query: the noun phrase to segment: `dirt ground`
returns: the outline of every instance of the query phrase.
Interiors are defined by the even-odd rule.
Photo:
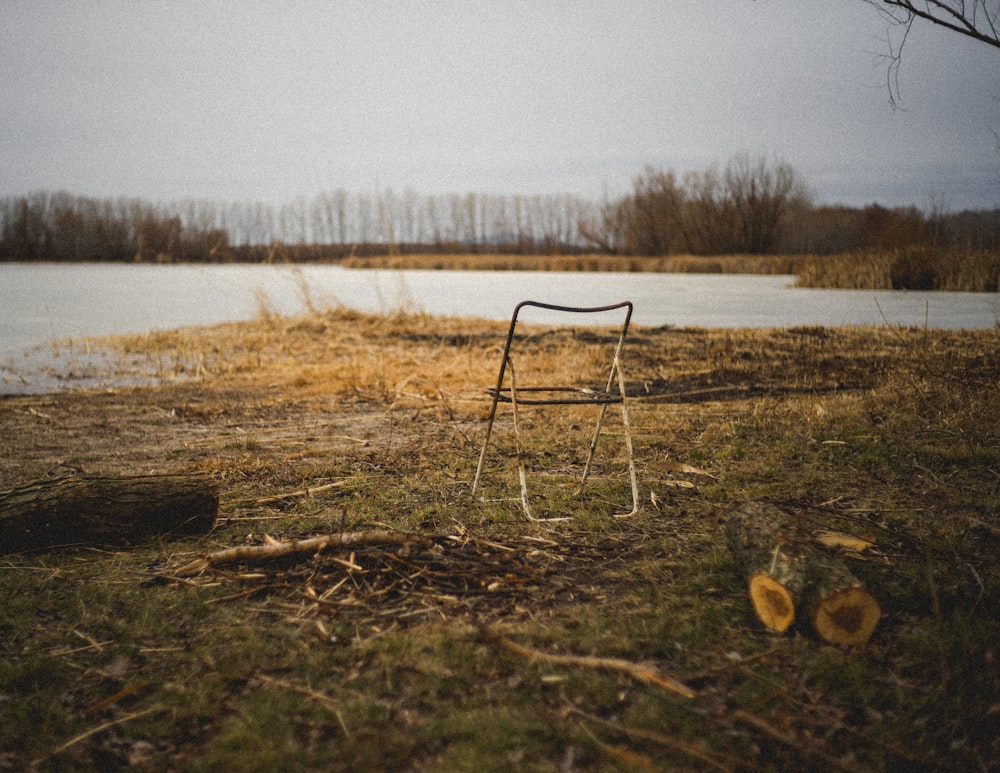
[[[12,598],[0,621],[6,665],[0,673],[0,768],[83,769],[109,759],[109,769],[266,769],[268,760],[283,760],[292,769],[354,769],[366,759],[397,770],[539,769],[844,770],[996,770],[1000,685],[995,647],[999,632],[1000,342],[997,332],[801,328],[789,330],[634,329],[623,360],[643,510],[631,520],[613,517],[628,505],[621,421],[611,412],[593,492],[579,500],[560,478],[577,469],[592,426],[592,407],[536,410],[524,420],[539,511],[570,520],[530,524],[519,507],[510,413],[500,416],[480,501],[469,497],[506,324],[405,315],[386,318],[336,311],[95,342],[116,353],[105,388],[0,398],[0,489],[61,475],[208,474],[220,484],[219,522],[209,535],[137,546],[96,546],[3,557],[0,566]],[[751,611],[722,526],[739,503],[764,499],[806,522],[864,537],[875,547],[848,560],[882,605],[884,616],[870,642],[847,649],[826,646],[803,624],[781,638],[765,631]],[[301,565],[251,566],[179,578],[168,571],[214,549],[373,528],[424,535],[435,541],[424,563],[371,550]],[[518,379],[582,384],[584,372],[604,373],[612,331],[534,328],[518,343]],[[548,663],[495,643],[515,640],[541,651],[654,664],[698,693],[693,703],[577,663]],[[265,746],[259,743],[263,727],[287,734]],[[123,619],[122,597],[136,610]]]

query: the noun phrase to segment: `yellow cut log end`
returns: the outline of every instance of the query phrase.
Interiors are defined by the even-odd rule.
[[[795,619],[795,608],[792,595],[784,585],[772,576],[764,572],[758,572],[749,579],[749,596],[756,614],[763,624],[768,628],[778,633],[783,633],[791,626]]]
[[[813,622],[817,634],[827,642],[840,645],[853,645],[865,643],[873,633],[881,614],[880,606],[874,597],[862,587],[856,586],[841,589],[821,599],[816,607]]]

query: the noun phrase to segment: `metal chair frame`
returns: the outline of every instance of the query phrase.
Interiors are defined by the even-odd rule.
[[[621,406],[632,494],[632,509],[627,513],[618,514],[614,517],[629,517],[639,512],[639,492],[633,454],[633,446],[626,402],[626,393],[621,363],[621,355],[633,311],[633,304],[629,301],[598,307],[579,307],[563,306],[529,300],[519,303],[514,309],[501,360],[496,385],[486,390],[492,399],[486,432],[472,488],[473,496],[478,489],[499,403],[510,403],[512,408],[520,483],[522,509],[529,520],[542,520],[535,517],[529,503],[524,449],[521,437],[519,405],[600,405],[599,416],[589,449],[581,480],[581,487],[588,478],[608,406],[616,404]],[[603,390],[568,386],[536,386],[518,387],[511,351],[520,312],[526,307],[534,307],[558,312],[577,314],[590,314],[625,309],[625,315],[613,357],[607,382]],[[503,386],[508,370],[510,375],[510,387]]]

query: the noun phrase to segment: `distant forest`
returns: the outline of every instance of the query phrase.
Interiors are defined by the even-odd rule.
[[[278,262],[335,262],[351,255],[426,253],[574,254],[599,252],[622,256],[811,254],[820,255],[921,246],[951,250],[990,251],[1000,250],[1000,209],[956,213],[871,205],[861,208],[813,205],[797,173],[783,162],[737,156],[724,167],[682,174],[651,169],[636,177],[630,192],[618,199],[596,202],[574,195],[420,194],[411,190],[356,195],[340,189],[277,206],[258,202],[224,203],[193,199],[165,205],[134,199],[95,199],[64,193],[37,193],[0,200],[0,261]]]

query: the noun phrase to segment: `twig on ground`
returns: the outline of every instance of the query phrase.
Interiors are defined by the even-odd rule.
[[[563,665],[613,671],[627,675],[641,683],[656,686],[690,699],[696,697],[696,693],[685,685],[663,674],[654,666],[636,663],[622,659],[591,656],[565,655],[548,653],[514,642],[486,625],[479,628],[483,636],[503,648],[532,660],[557,665]]]
[[[330,710],[335,716],[346,738],[351,739],[353,734],[348,727],[339,709],[339,703],[334,697],[309,687],[296,684],[264,674],[257,673],[257,678],[262,682],[311,698]]]
[[[308,497],[343,486],[348,480],[341,480],[335,482],[314,487],[307,487],[300,490],[272,495],[258,498],[247,498],[227,501],[224,503],[228,505],[251,504],[264,504],[293,498],[304,497]]]
[[[149,688],[155,684],[151,680],[127,685],[116,693],[89,706],[84,712],[84,716],[91,716],[100,712],[124,699]]]
[[[226,549],[199,557],[177,569],[173,574],[182,575],[196,574],[214,566],[241,561],[265,561],[296,554],[315,554],[329,548],[335,549],[360,546],[385,545],[401,547],[424,543],[425,539],[418,535],[385,530],[372,530],[319,536],[305,539],[284,542],[274,541],[264,545],[242,546]]]
[[[611,731],[624,735],[630,739],[655,743],[680,752],[705,763],[714,769],[726,772],[740,768],[742,760],[727,760],[732,767],[723,762],[720,755],[658,732],[643,729],[624,726],[583,711],[573,705],[568,711],[586,720],[600,725]]]
[[[137,719],[150,714],[159,712],[164,710],[164,707],[157,706],[141,711],[128,714],[113,720],[94,727],[74,737],[38,760],[34,761],[33,765],[38,765],[50,758],[65,751],[78,743],[115,726]]]
[[[771,738],[785,745],[798,750],[805,758],[812,757],[821,760],[832,768],[850,773],[856,773],[861,769],[848,761],[836,757],[819,749],[807,747],[791,734],[778,728],[764,719],[743,710],[737,710],[732,714],[735,719],[746,724],[767,735]]]
[[[1000,528],[997,527],[973,516],[968,516],[967,520],[970,526],[984,530],[995,538],[1000,539]]]
[[[653,760],[646,756],[621,746],[608,743],[603,741],[593,734],[587,726],[581,723],[580,727],[603,752],[631,770],[657,771],[659,767]]]

